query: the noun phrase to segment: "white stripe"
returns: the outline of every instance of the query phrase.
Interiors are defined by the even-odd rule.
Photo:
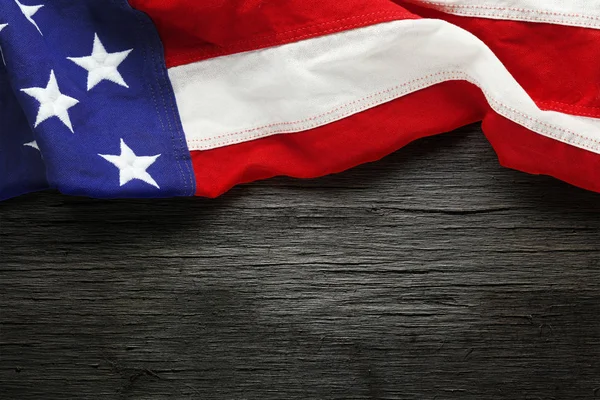
[[[405,1],[452,14],[471,17],[479,17],[495,19],[524,21],[584,27],[600,29],[600,0],[435,0],[431,1],[425,0],[405,0]]]
[[[600,120],[540,110],[486,45],[468,32],[443,21],[422,19],[390,22],[272,48],[217,58],[173,68],[169,72],[190,150],[201,150],[215,148],[280,133],[302,131],[321,126],[440,82],[451,80],[466,80],[480,87],[494,110],[509,119],[538,133],[600,154]]]

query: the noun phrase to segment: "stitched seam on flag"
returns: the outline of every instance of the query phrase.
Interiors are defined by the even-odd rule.
[[[163,131],[165,131],[165,127],[162,114],[160,112],[156,95],[155,91],[153,86],[154,80],[151,80],[147,85],[150,91],[151,96],[153,100],[157,117]],[[143,46],[143,55],[144,65],[148,65],[148,51],[153,51],[152,46],[148,45]],[[139,12],[135,11],[136,18],[140,27],[143,31],[144,25],[144,20],[140,16]],[[128,2],[123,3],[118,0],[113,0],[113,3],[125,10],[127,10]],[[176,162],[181,176],[185,185],[185,180],[180,166],[178,162]],[[156,62],[149,63],[154,65],[154,69],[156,73]],[[149,59],[153,60],[155,59],[153,54],[151,54]],[[162,98],[163,96],[161,93],[160,95]],[[177,154],[176,150],[174,154]]]
[[[590,138],[566,129],[543,122],[506,105],[493,98],[489,98],[488,100],[508,110],[513,116],[509,116],[496,109],[495,110],[500,114],[536,132],[541,131],[550,137],[564,142],[576,144],[581,147],[596,151],[600,149],[600,141]],[[570,140],[552,132],[543,130],[532,125],[528,125],[528,123],[522,120],[516,121],[520,119],[515,117],[513,115],[517,115],[543,126],[569,135],[575,136],[585,141],[597,143],[596,145],[592,145],[578,141]]]
[[[565,19],[561,20],[552,19],[548,18],[543,18],[525,17],[520,19],[523,21],[549,23],[553,23],[561,25],[568,22],[570,26],[571,25],[575,26],[591,28],[595,28],[600,27],[600,24],[596,23],[579,22]],[[498,18],[504,16],[498,13],[481,13],[467,12],[456,10],[458,12],[448,11],[457,15],[475,17],[493,17]],[[504,17],[508,18],[511,16],[505,13]]]
[[[177,142],[175,136],[177,132],[177,127],[172,126],[173,120],[169,116],[169,109],[168,104],[169,102],[165,95],[163,90],[160,90],[163,105],[168,125],[168,132],[169,132],[177,166],[186,189],[188,190],[188,194],[191,195],[195,192],[193,183],[191,181],[191,173],[189,169],[189,164],[181,157],[183,150],[187,148],[187,146],[183,147],[183,132],[181,132],[180,139],[180,148],[176,144]],[[166,90],[170,90],[170,88],[165,88],[166,82],[169,82],[168,77],[165,76],[166,71],[162,70],[155,62],[154,64],[155,72],[157,75],[162,77],[162,89]],[[187,174],[183,171],[182,162],[186,165]],[[155,60],[155,49],[152,47],[153,54],[152,59]],[[174,112],[173,105],[171,103],[171,111]],[[161,85],[160,80],[157,84]],[[170,114],[173,118],[174,113]]]
[[[600,141],[594,139],[560,127],[548,123],[537,119],[509,106],[494,98],[490,93],[483,89],[481,83],[466,74],[465,79],[470,82],[477,85],[482,91],[493,109],[499,114],[533,131],[546,136],[568,144],[573,144],[581,148],[597,152],[600,148]],[[575,140],[568,138],[556,133],[539,127],[540,125],[559,132],[580,138],[580,140]],[[504,113],[499,109],[493,106],[493,103],[500,107],[510,111]],[[597,145],[591,145],[581,141],[593,142]],[[537,126],[526,122],[526,120],[534,122]],[[516,115],[525,118],[525,122],[523,119],[516,117]]]
[[[448,4],[435,2],[425,1],[420,1],[421,4],[426,4],[443,7],[449,9],[457,9],[464,8],[493,10],[510,11],[539,14],[555,16],[568,17],[572,17],[596,20],[600,21],[600,16],[589,15],[576,13],[572,13],[553,11],[538,10],[521,8],[509,7],[501,7],[481,5]]]
[[[153,85],[153,81],[149,81],[147,85],[150,91],[152,97],[156,112],[157,117],[161,126],[162,132],[166,131],[165,126],[162,115],[160,111],[159,106]],[[144,65],[148,65],[147,53],[150,46],[144,46]],[[179,162],[175,162],[178,166],[179,172],[181,176],[183,181],[185,181]],[[138,22],[143,29],[143,21],[138,18]],[[154,65],[154,70],[156,74],[156,65]],[[155,58],[151,56],[151,60]],[[177,154],[176,150],[174,154]],[[154,62],[150,64],[155,64]]]
[[[568,111],[573,108],[581,110],[600,110],[600,107],[594,106],[589,106],[579,105],[562,102],[551,100],[546,101],[537,101],[535,102],[541,105],[546,105],[551,108],[563,111]],[[594,111],[577,111],[577,113],[582,115],[592,117],[597,117],[597,111],[594,114]]]
[[[174,136],[175,132],[171,129],[171,123],[169,119],[169,132],[175,156],[176,163],[183,184],[187,193],[191,196],[195,191],[193,181],[191,181],[191,172],[188,163],[185,162],[188,174],[186,175],[183,170],[181,164],[181,159],[179,156],[180,153],[175,144]],[[148,85],[152,96],[157,116],[163,131],[165,131],[165,127],[162,115],[159,110],[159,106],[156,97],[153,85],[150,81]],[[143,56],[144,60],[144,65],[148,65],[147,55],[148,47],[150,47],[150,51],[152,52],[151,59],[155,61],[153,46],[144,46]],[[136,14],[139,25],[143,27],[150,24],[147,20],[146,23],[143,18],[141,18],[139,11],[134,10]],[[165,110],[165,114],[168,115],[168,111],[164,94],[161,92],[160,96],[162,99]],[[159,74],[160,72],[156,62],[153,62],[155,73]],[[180,140],[182,143],[184,134],[183,131]],[[129,6],[128,1],[125,6],[121,3],[123,7]],[[118,0],[114,0],[115,4],[120,2]],[[154,29],[153,25],[150,26]],[[164,80],[164,73],[163,75],[162,74]]]
[[[252,43],[271,36],[275,36],[286,35],[292,33],[301,32],[310,30],[315,29],[321,26],[333,25],[338,23],[361,18],[369,17],[377,15],[382,16],[402,15],[403,14],[396,11],[387,11],[383,12],[376,12],[343,18],[342,19],[326,21],[316,24],[294,29],[281,32],[269,32],[257,35],[251,38],[239,39],[231,42],[227,45],[232,45],[247,44]]]
[[[364,14],[343,18],[336,20],[325,21],[320,23],[315,24],[303,27],[281,32],[276,32],[275,34],[280,35],[310,30],[325,25],[331,25],[346,21],[378,15],[380,16],[387,15],[397,15],[408,14],[406,13],[401,13],[397,11],[379,11],[381,12],[376,12]],[[274,33],[264,33],[250,38],[242,39],[232,42],[233,44],[252,42],[260,39],[264,37],[268,37],[273,35]]]
[[[322,114],[297,121],[277,123],[218,136],[206,139],[196,139],[188,140],[188,143],[199,143],[232,136],[244,136],[236,138],[200,146],[190,150],[205,150],[214,146],[222,146],[260,138],[276,134],[299,132],[322,126],[328,123],[336,121],[386,102],[427,87],[449,80],[464,80],[479,86],[491,105],[493,103],[510,112],[503,112],[492,106],[496,112],[517,123],[541,134],[566,143],[573,144],[586,149],[595,151],[599,150],[600,141],[576,133],[534,118],[506,105],[493,97],[490,93],[483,89],[480,82],[461,71],[448,71],[428,75],[407,82],[348,103]],[[417,86],[404,91],[397,92],[385,97],[379,97],[374,101],[352,109],[346,110],[344,114],[336,115],[331,118],[288,130],[275,130],[252,135],[242,135],[246,133],[277,126],[298,124],[319,119],[365,100],[398,90],[398,89],[420,81],[425,81]],[[582,139],[576,141],[539,127],[545,127],[560,132]],[[537,126],[533,126],[515,115],[521,116],[527,120],[537,123]],[[581,142],[581,140],[597,143],[595,145]]]
[[[370,95],[343,105],[322,114],[298,121],[277,123],[228,134],[206,139],[194,139],[188,140],[188,143],[211,141],[228,136],[242,136],[233,139],[202,145],[197,148],[191,148],[191,150],[205,150],[221,146],[239,143],[245,141],[262,138],[276,134],[300,132],[322,126],[339,120],[357,113],[398,98],[427,87],[450,80],[468,80],[466,76],[461,72],[441,72],[412,80],[400,85]],[[252,135],[243,135],[249,131],[254,131],[282,125],[291,125],[309,121],[313,121],[360,102],[380,95],[386,93],[393,92],[400,88],[425,79],[442,75],[449,75],[454,73],[461,75],[459,76],[452,75],[424,82],[419,85],[390,95],[385,97],[379,97],[374,101],[352,109],[346,110],[343,114],[335,115],[328,119],[318,121],[314,123],[293,128],[278,130],[272,130]]]
[[[402,84],[377,92],[353,101],[341,105],[333,109],[318,115],[299,120],[275,123],[225,134],[220,135],[209,138],[188,140],[191,142],[198,142],[213,141],[217,139],[221,139],[226,137],[237,136],[243,134],[278,126],[295,125],[319,119],[325,116],[330,115],[336,112],[380,95],[392,92],[416,82],[425,80],[432,77],[451,74],[454,72],[439,72],[441,73],[432,74],[406,82]],[[355,112],[361,108],[356,108],[348,111],[349,112]],[[395,98],[396,94],[390,96],[387,100]],[[368,106],[373,106],[379,99],[375,102],[367,105]],[[284,131],[277,133],[283,133]],[[439,81],[443,82],[444,80]]]
[[[191,163],[189,157],[189,150],[187,144],[185,140],[185,135],[181,126],[179,138],[180,151],[187,153],[187,157],[183,156],[176,156],[177,160],[184,163],[187,174],[188,175],[184,177],[189,185],[190,190],[189,195],[193,195],[195,192],[195,185],[193,176],[193,172],[191,168]],[[172,118],[176,121],[180,118],[175,106],[175,101],[174,99],[170,102],[171,106]],[[169,90],[173,90],[170,87]]]
[[[249,39],[239,40],[229,43],[225,49],[219,50],[206,50],[197,52],[193,51],[187,52],[176,58],[177,62],[183,64],[197,61],[199,57],[214,57],[230,53],[236,49],[248,45],[256,44],[265,38],[269,40],[262,43],[265,47],[279,44],[280,37],[292,33],[306,31],[315,29],[323,25],[328,25],[337,24],[344,21],[358,19],[378,15],[380,18],[363,21],[349,25],[343,25],[323,31],[317,31],[313,33],[294,36],[284,39],[287,41],[296,41],[317,36],[325,35],[354,28],[361,27],[367,24],[372,24],[380,22],[385,22],[381,18],[385,17],[399,17],[407,15],[397,11],[395,12],[386,12],[372,13],[360,15],[322,23],[287,31],[275,33],[262,34]]]

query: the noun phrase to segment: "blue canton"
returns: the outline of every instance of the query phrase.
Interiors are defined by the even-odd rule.
[[[0,199],[50,187],[67,194],[105,198],[126,197],[165,197],[194,195],[195,186],[190,157],[165,64],[161,42],[153,25],[146,15],[132,9],[125,0],[1,0],[0,5],[0,130]]]

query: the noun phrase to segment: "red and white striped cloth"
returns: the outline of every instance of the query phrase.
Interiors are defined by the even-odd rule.
[[[214,197],[240,183],[280,175],[308,178],[341,171],[361,163],[377,160],[418,138],[448,131],[481,120],[483,129],[504,166],[535,174],[547,174],[592,191],[600,190],[600,0],[439,0],[435,1],[367,0],[173,0],[169,1],[131,0],[133,6],[148,13],[155,23],[163,41],[171,79],[195,171],[198,195]]]

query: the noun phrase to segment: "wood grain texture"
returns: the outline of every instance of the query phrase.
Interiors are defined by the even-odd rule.
[[[279,178],[238,188],[218,200],[193,199],[110,201],[71,198],[52,193],[34,194],[0,204],[0,398],[4,400],[53,399],[461,399],[600,399],[600,197],[549,178],[532,176],[502,168],[477,126],[448,134],[421,140],[376,163],[330,177],[307,181]]]

